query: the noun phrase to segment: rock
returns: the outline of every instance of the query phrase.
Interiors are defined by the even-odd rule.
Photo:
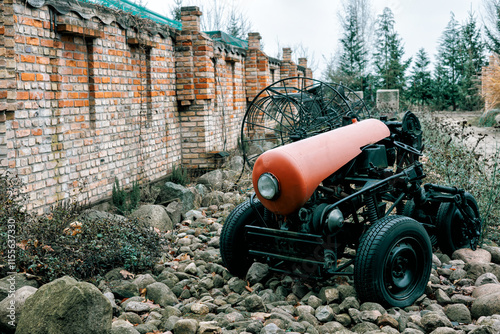
[[[175,324],[173,328],[173,332],[176,334],[196,334],[198,327],[198,323],[196,320],[192,319],[179,319]]]
[[[315,309],[321,306],[322,304],[323,303],[321,299],[313,295],[309,297],[307,301],[307,305],[308,305],[314,308]]]
[[[140,334],[134,327],[131,323],[125,320],[120,319],[113,322],[112,327],[110,333],[113,334]]]
[[[466,263],[478,262],[483,263],[490,263],[491,261],[491,255],[487,250],[483,249],[475,249],[477,250],[473,251],[470,249],[466,248],[462,248],[457,250],[452,254],[452,259],[458,259],[462,260]]]
[[[206,321],[204,322],[200,322],[197,334],[218,334],[222,333],[222,329],[217,325],[217,322],[213,321]]]
[[[26,299],[32,295],[37,291],[37,288],[30,286],[23,286],[15,291],[11,296],[8,296],[1,301],[0,302],[0,328],[6,332],[14,332],[19,319],[21,317]]]
[[[112,311],[112,307],[110,303],[94,285],[84,282],[78,282],[73,278],[66,276],[44,285],[38,289],[38,291],[27,299],[16,330],[16,334],[34,334],[55,333],[90,334],[109,333],[111,329]]]
[[[202,211],[193,209],[191,209],[184,214],[185,218],[185,219],[193,221],[196,220],[200,219],[205,217],[205,216]]]
[[[217,205],[218,206],[224,204],[224,193],[220,191],[214,191],[207,194],[202,198],[201,205],[205,207],[213,205]]]
[[[487,284],[500,284],[496,276],[492,273],[485,273],[477,278],[475,282],[475,286],[481,286]]]
[[[231,180],[235,180],[238,175],[238,173],[234,171],[230,170],[224,171],[219,169],[217,170],[211,171],[203,175],[198,178],[197,182],[206,186],[211,190],[227,191],[231,189],[234,184]]]
[[[252,312],[255,311],[263,310],[264,308],[264,304],[261,297],[255,294],[250,295],[244,299],[244,305],[247,310]]]
[[[493,263],[500,264],[500,247],[498,247],[486,246],[485,249],[490,252],[491,256],[491,260]]]
[[[389,326],[393,328],[398,329],[399,328],[399,324],[397,320],[390,315],[386,313],[387,314],[380,315],[376,320],[376,324],[380,327]]]
[[[138,296],[139,294],[139,289],[137,285],[129,281],[125,281],[121,280],[123,281],[113,281],[110,285],[111,290],[113,294],[120,298],[130,298],[134,296]]]
[[[345,312],[350,308],[359,309],[360,305],[358,301],[355,297],[346,297],[342,302],[339,307],[341,312]]]
[[[184,212],[183,208],[184,208],[183,204],[177,201],[172,201],[174,202],[169,203],[165,209],[171,220],[173,225],[180,223],[182,220],[182,213]]]
[[[129,216],[132,218],[134,218],[146,224],[147,226],[159,229],[162,232],[172,230],[173,226],[172,220],[163,206],[159,205],[153,205],[149,204],[147,205],[142,205]]]
[[[269,265],[260,263],[258,262],[254,262],[249,269],[246,275],[246,280],[249,281],[250,285],[261,282],[268,274],[269,272]]]
[[[468,307],[463,304],[453,304],[446,307],[445,312],[446,316],[453,322],[465,323],[468,324],[472,322],[471,314]]]
[[[452,328],[444,327],[439,327],[432,331],[430,334],[460,334],[462,333],[457,331]]]
[[[362,322],[357,324],[350,330],[356,333],[368,333],[372,331],[376,331],[379,329],[377,325],[373,323],[367,322]]]
[[[360,311],[367,311],[376,310],[383,314],[387,313],[387,312],[383,306],[377,303],[371,302],[366,302],[360,305]]]
[[[319,297],[324,303],[328,304],[333,303],[339,301],[340,297],[340,293],[339,292],[336,288],[332,287],[325,287],[321,289],[319,293]]]
[[[143,323],[141,318],[137,313],[131,312],[126,312],[122,314],[117,318],[119,319],[127,321],[134,325],[141,324]]]
[[[125,311],[127,312],[131,312],[140,313],[148,312],[151,310],[151,306],[149,304],[136,301],[132,301],[128,303],[127,303],[125,307]]]
[[[491,264],[487,263],[479,262],[473,262],[466,264],[465,269],[467,272],[467,277],[475,281],[479,276],[488,272],[491,272]]]
[[[262,328],[260,332],[260,334],[284,334],[285,332],[284,330],[279,328],[276,324],[272,323],[270,323]]]
[[[208,314],[210,310],[208,306],[204,304],[198,302],[191,304],[191,312],[196,313],[194,314],[204,315]]]
[[[420,322],[423,327],[426,331],[426,332],[430,332],[434,330],[439,327],[452,327],[452,325],[450,321],[445,315],[438,312],[429,312],[422,316]]]
[[[437,256],[438,255],[433,254],[432,259],[432,264],[436,266],[436,267],[440,267],[442,266],[442,262],[441,261]]]
[[[228,285],[229,289],[237,293],[240,293],[244,291],[245,290],[246,282],[236,277],[232,277],[228,282]]]
[[[183,213],[195,208],[195,204],[196,198],[195,193],[189,189],[181,185],[170,182],[166,182],[161,188],[161,190],[156,203],[165,203],[169,201],[177,200],[183,204]]]
[[[239,173],[243,170],[244,164],[244,160],[242,156],[234,156],[232,157],[224,163],[223,167]]]
[[[146,287],[146,294],[147,298],[153,300],[154,303],[158,304],[162,307],[164,307],[177,304],[178,301],[176,296],[165,283],[157,282],[152,284],[151,284]]]
[[[197,274],[197,268],[195,263],[193,262],[191,262],[185,267],[184,272],[188,274],[195,275]],[[186,238],[185,240],[187,240]]]
[[[492,283],[488,284],[485,284],[475,288],[471,296],[474,298],[478,298],[484,295],[489,295],[497,293],[500,293],[500,284],[497,284]]]
[[[484,295],[477,298],[473,303],[471,309],[471,313],[473,317],[477,319],[482,316],[487,316],[500,313],[500,292],[496,293]]]
[[[321,322],[328,322],[334,319],[334,314],[333,310],[330,306],[326,305],[322,305],[324,306],[320,306],[316,309],[315,314],[316,318]]]
[[[131,282],[136,285],[137,285],[138,289],[141,290],[145,288],[146,288],[146,286],[156,282],[156,280],[149,274],[146,274],[142,275],[137,275],[135,279]]]
[[[362,321],[371,322],[375,323],[377,320],[382,314],[377,310],[364,310],[366,311],[361,311],[361,319]]]
[[[40,287],[37,281],[33,279],[28,279],[25,274],[19,273],[15,273],[17,274],[7,276],[1,279],[0,280],[0,301],[6,298],[9,294],[14,292],[22,287],[26,286],[30,286],[36,288]]]
[[[437,289],[436,293],[436,300],[441,304],[446,304],[451,303],[451,300],[449,296],[441,289]]]

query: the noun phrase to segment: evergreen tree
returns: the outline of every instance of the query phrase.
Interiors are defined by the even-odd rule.
[[[398,34],[394,29],[394,16],[391,10],[386,7],[381,15],[378,16],[376,33],[377,37],[374,58],[375,56],[375,67],[376,73],[379,79],[379,87],[387,89],[398,89],[402,90],[405,86],[405,72],[412,60],[403,61],[404,49],[401,39]]]
[[[435,101],[440,103],[444,108],[451,107],[454,111],[458,107],[460,96],[459,82],[462,71],[463,72],[460,33],[460,26],[451,12],[451,18],[440,39],[439,43],[436,69],[435,70],[435,80],[436,84],[434,88],[434,93]]]
[[[411,102],[421,106],[429,104],[432,97],[432,82],[431,73],[428,68],[430,61],[426,52],[422,47],[417,53],[415,59],[411,72],[410,80],[409,95]]]
[[[363,80],[365,75],[367,64],[367,54],[363,38],[360,33],[361,31],[355,7],[351,2],[348,7],[346,18],[342,23],[342,25],[344,32],[340,40],[341,50],[338,72],[342,82],[346,85],[355,90],[364,90]]]
[[[252,30],[251,25],[247,17],[244,16],[242,12],[238,11],[233,4],[229,13],[227,20],[226,27],[226,31],[228,34],[238,38],[246,40],[248,33]]]
[[[459,82],[459,89],[460,95],[459,108],[463,110],[476,110],[481,109],[483,105],[483,101],[480,95],[480,90],[478,76],[481,72],[482,68],[485,64],[485,45],[481,39],[481,31],[477,26],[476,19],[472,13],[469,13],[469,17],[461,28],[460,40],[460,48],[462,63],[462,68],[461,79]]]
[[[183,0],[174,0],[174,4],[170,7],[170,13],[173,19],[177,21],[181,21],[181,8],[183,5]]]

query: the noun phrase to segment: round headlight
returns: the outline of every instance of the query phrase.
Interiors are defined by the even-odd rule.
[[[260,194],[263,198],[270,200],[274,199],[278,196],[279,192],[279,185],[278,181],[275,176],[269,173],[264,173],[259,177],[257,187]]]

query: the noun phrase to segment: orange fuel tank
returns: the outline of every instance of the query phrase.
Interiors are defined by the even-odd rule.
[[[255,162],[252,175],[253,186],[257,196],[264,206],[274,213],[283,215],[287,215],[299,209],[311,196],[321,182],[361,153],[361,147],[375,143],[391,135],[388,127],[381,121],[374,119],[368,119],[359,122],[264,152]],[[271,173],[277,178],[279,185],[279,196],[271,201],[262,197],[257,188],[257,182],[262,173]]]

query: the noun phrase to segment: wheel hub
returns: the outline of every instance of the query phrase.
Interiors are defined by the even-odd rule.
[[[410,286],[414,280],[417,273],[416,272],[417,255],[411,245],[404,243],[400,243],[395,246],[390,254],[389,261],[390,276],[392,285],[399,289],[404,289]]]

